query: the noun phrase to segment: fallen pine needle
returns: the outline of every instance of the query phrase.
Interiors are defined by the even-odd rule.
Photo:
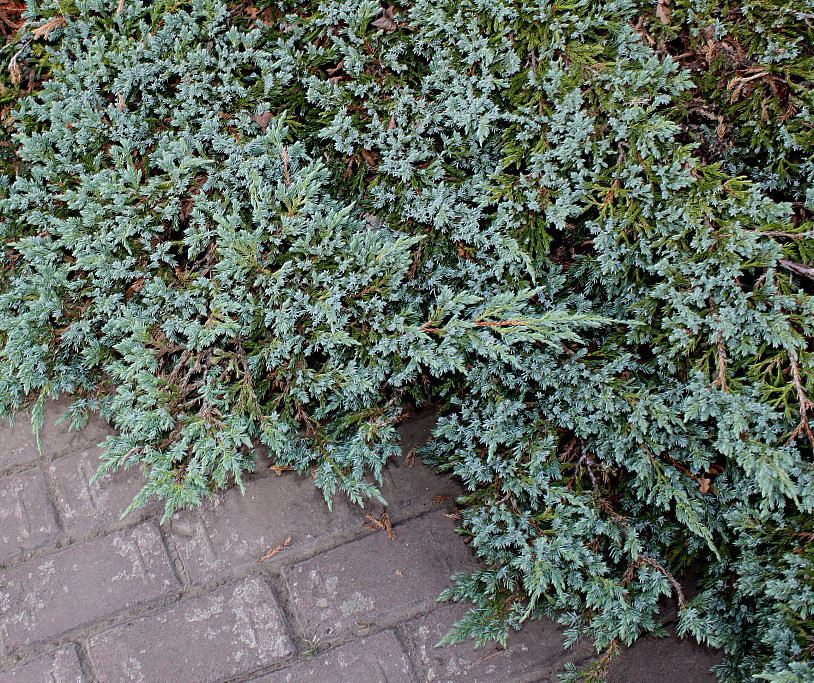
[[[368,520],[368,522],[365,527],[372,530],[386,530],[390,540],[395,540],[396,536],[387,512],[383,512],[380,520],[375,518],[371,513],[367,513],[364,518]]]
[[[479,659],[472,664],[477,665],[489,660],[490,659],[499,655],[506,653],[508,651],[505,649],[498,649],[490,654]]]
[[[271,558],[290,545],[292,541],[292,537],[288,537],[283,543],[277,546],[269,551],[262,557],[257,560],[258,563]]]

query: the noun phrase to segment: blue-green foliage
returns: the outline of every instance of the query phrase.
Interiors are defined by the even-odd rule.
[[[0,236],[5,245],[0,280],[0,411],[9,414],[59,393],[75,393],[74,421],[97,409],[117,427],[101,469],[141,465],[149,480],[136,504],[156,494],[175,511],[250,470],[254,445],[265,442],[277,462],[311,474],[328,499],[339,491],[358,501],[379,495],[374,482],[397,446],[394,426],[411,404],[433,404],[441,415],[424,460],[464,482],[461,530],[484,561],[484,570],[460,577],[445,597],[477,605],[447,638],[499,639],[531,617],[553,616],[567,626],[567,643],[587,634],[605,655],[587,675],[601,674],[611,655],[646,632],[660,633],[659,601],[669,595],[679,602],[679,632],[724,649],[723,680],[809,681],[814,633],[814,490],[811,435],[814,307],[811,290],[814,196],[814,37],[810,15],[786,0],[736,4],[674,0],[659,21],[649,3],[630,0],[412,2],[387,9],[369,0],[257,3],[250,19],[213,0],[176,4],[90,1],[31,8],[32,24],[63,15],[43,54],[52,78],[16,108],[20,167],[2,190]],[[701,570],[701,593],[687,602],[680,587],[691,565]]]

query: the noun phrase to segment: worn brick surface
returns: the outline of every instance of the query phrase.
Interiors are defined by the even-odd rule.
[[[100,461],[97,449],[81,451],[54,461],[49,466],[49,472],[53,482],[59,508],[62,514],[65,531],[70,534],[83,534],[91,532],[107,524],[117,522],[123,512],[132,501],[143,485],[144,478],[139,471],[134,469],[115,472],[92,484],[89,483],[98,468]]]
[[[165,530],[195,585],[192,596],[175,601],[181,587],[155,522],[117,521],[140,487],[136,472],[118,473],[91,487],[88,482],[98,466],[98,446],[111,430],[97,419],[79,433],[54,424],[69,402],[48,403],[40,459],[28,420],[22,415],[14,428],[0,427],[0,565],[9,560],[0,573],[0,683],[37,681],[221,681],[277,668],[257,681],[553,681],[568,658],[584,664],[590,646],[563,654],[559,629],[551,623],[534,623],[510,637],[507,650],[475,649],[468,643],[437,649],[433,647],[466,608],[434,602],[453,574],[479,566],[444,514],[460,491],[451,480],[436,476],[417,460],[409,468],[407,455],[428,437],[435,419],[424,417],[401,424],[402,457],[385,469],[383,490],[398,538],[392,542],[384,532],[364,532],[364,511],[338,499],[331,514],[310,480],[289,473],[277,478],[266,469],[249,478],[246,497],[236,489],[220,494],[199,510],[177,514]],[[685,683],[712,680],[707,671],[719,658],[708,650],[672,638],[666,641],[643,639],[612,664],[610,683],[625,681]],[[312,657],[296,656],[289,633],[329,648]],[[285,609],[277,604],[266,573],[269,566],[283,574]],[[290,548],[259,566],[257,559],[290,536]],[[71,642],[86,643],[91,660],[84,658]],[[21,562],[20,553],[31,549],[36,557]],[[86,534],[98,537],[81,543],[70,542]],[[372,503],[367,510],[379,516],[382,506]]]
[[[436,475],[432,470],[417,460],[410,466],[403,460],[390,463],[384,472],[381,491],[388,504],[387,510],[390,517],[395,520],[402,519],[419,514],[438,506],[439,499],[444,499],[443,504],[449,506],[453,504],[456,497],[461,495],[461,489],[451,478]]]
[[[566,661],[579,662],[592,654],[592,649],[586,644],[578,645],[564,652],[562,645],[562,629],[556,623],[549,621],[528,622],[521,631],[510,633],[505,650],[495,646],[486,646],[475,649],[473,641],[439,647],[434,647],[449,630],[468,610],[464,605],[446,605],[433,612],[411,621],[404,626],[404,633],[412,645],[423,679],[435,681],[459,681],[476,682],[505,681],[528,678],[547,679],[547,674],[562,668]]]
[[[469,549],[454,532],[454,523],[437,513],[397,526],[397,540],[389,540],[387,534],[380,532],[302,562],[286,570],[286,578],[295,604],[300,613],[307,631],[322,639],[330,639],[347,632],[358,632],[371,624],[416,613],[421,607],[435,600],[440,590],[449,585],[451,573],[476,568],[476,563]]]
[[[639,683],[712,683],[718,679],[708,670],[713,666],[722,662],[722,657],[718,652],[701,646],[691,641],[678,639],[672,626],[669,638],[644,637],[639,640],[612,661],[608,674],[608,683],[628,683],[632,681]]]
[[[177,581],[156,528],[149,523],[137,527],[68,547],[45,557],[33,559],[5,570],[0,583],[0,633],[7,648],[13,650],[29,643],[50,639],[64,631],[134,605],[157,597],[176,586]]]
[[[39,453],[29,418],[24,415],[18,415],[12,428],[7,420],[0,420],[0,465],[0,469],[33,462],[39,458]]]
[[[95,448],[109,435],[114,433],[111,427],[95,415],[91,415],[85,427],[80,430],[69,430],[69,420],[56,425],[70,406],[71,400],[64,398],[57,401],[51,401],[47,403],[44,412],[44,424],[40,436],[43,455],[48,459],[56,458],[82,450]]]
[[[0,683],[80,683],[85,680],[77,654],[76,645],[70,645],[29,663],[16,666],[0,673]]]
[[[341,500],[335,500],[333,512],[329,511],[325,502],[310,480],[291,474],[255,479],[246,484],[246,494],[242,496],[237,487],[219,494],[196,511],[184,511],[173,516],[170,532],[185,568],[194,583],[207,581],[226,570],[255,562],[267,552],[290,537],[292,541],[290,548],[302,548],[333,534],[356,527],[361,528],[363,515],[360,510],[353,510]]]
[[[314,658],[305,660],[293,666],[253,680],[257,683],[301,683],[307,681],[370,683],[409,683],[416,680],[407,657],[399,641],[390,630],[370,637],[353,641]]]
[[[0,479],[0,562],[26,550],[33,549],[56,537],[58,529],[52,506],[49,500],[45,481],[43,476],[39,470],[31,470],[20,474],[12,475]]]
[[[271,591],[261,578],[254,576],[202,596],[183,600],[167,609],[108,630],[90,639],[89,648],[94,667],[103,681],[211,681],[249,671],[271,664],[291,654],[294,650],[287,636],[282,614]]]
[[[397,428],[401,444],[402,455],[407,456],[411,454],[417,448],[423,445],[430,439],[432,431],[435,427],[436,423],[436,416],[433,414],[424,414],[406,420],[398,425]]]

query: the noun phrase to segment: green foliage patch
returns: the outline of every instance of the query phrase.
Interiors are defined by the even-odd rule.
[[[612,655],[644,633],[661,633],[659,606],[667,596],[678,602],[680,633],[723,649],[722,680],[805,681],[814,677],[814,549],[812,444],[814,224],[814,15],[790,0],[730,3],[567,0],[414,1],[396,6],[360,0],[230,6],[215,0],[164,3],[87,1],[30,3],[25,27],[5,49],[49,76],[35,93],[21,97],[13,112],[16,156],[0,182],[0,415],[31,408],[37,421],[47,396],[74,394],[69,419],[78,427],[95,410],[115,425],[100,472],[139,465],[148,482],[134,504],[162,497],[168,515],[235,481],[253,467],[253,448],[263,442],[278,464],[311,474],[328,501],[340,492],[357,502],[378,497],[381,468],[397,451],[396,425],[415,406],[433,406],[440,418],[424,461],[464,482],[461,530],[485,564],[443,595],[476,605],[447,639],[501,640],[528,619],[551,617],[566,625],[566,643],[587,635],[604,655],[584,676],[601,676]],[[701,575],[701,592],[688,601],[681,586],[692,568]]]

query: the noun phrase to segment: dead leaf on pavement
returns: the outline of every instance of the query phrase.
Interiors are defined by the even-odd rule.
[[[414,459],[417,451],[419,447],[416,445],[409,449],[409,450],[405,457],[405,462],[408,467],[412,467],[414,463]]]
[[[444,513],[443,516],[450,519],[454,520],[458,520],[462,519],[462,514],[457,506],[453,506],[450,513]]]

